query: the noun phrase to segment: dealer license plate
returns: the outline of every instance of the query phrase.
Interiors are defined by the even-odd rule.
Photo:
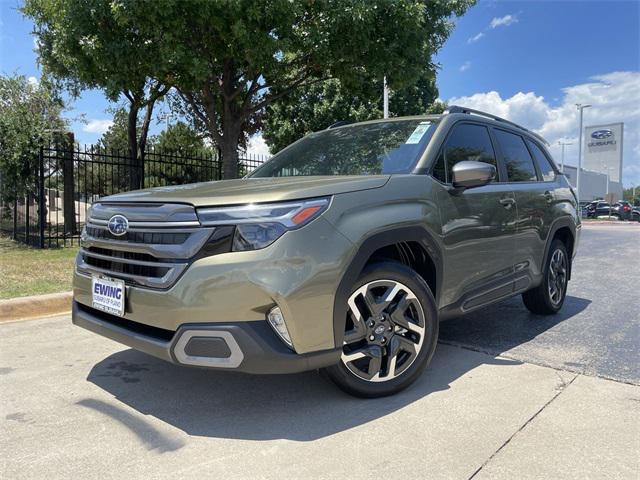
[[[124,281],[115,279],[110,279],[102,277],[92,276],[92,307],[113,315],[124,316],[125,296],[125,286]]]

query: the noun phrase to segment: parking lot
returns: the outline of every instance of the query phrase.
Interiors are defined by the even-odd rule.
[[[72,326],[68,316],[0,324],[0,477],[9,479],[58,477],[71,478],[341,478],[636,478],[640,469],[640,312],[636,291],[640,282],[640,225],[585,225],[564,309],[554,317],[536,317],[526,310],[518,297],[441,325],[441,341],[431,366],[413,387],[393,397],[364,401],[346,396],[313,372],[280,376],[252,376],[183,368],[162,362]]]

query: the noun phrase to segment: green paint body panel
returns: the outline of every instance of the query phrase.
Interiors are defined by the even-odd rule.
[[[457,121],[469,119],[469,115],[443,115],[431,140],[412,174],[361,176],[253,178],[141,190],[107,197],[99,202],[125,205],[139,202],[178,203],[201,207],[239,205],[325,197],[331,197],[330,206],[321,216],[299,230],[289,231],[269,246],[260,250],[222,253],[194,260],[175,283],[165,291],[128,285],[125,320],[169,331],[176,331],[185,324],[222,324],[265,321],[267,312],[276,304],[282,309],[296,355],[341,348],[341,339],[335,336],[334,302],[341,282],[357,262],[362,248],[371,238],[388,238],[389,246],[405,241],[401,236],[394,237],[393,231],[410,227],[422,232],[440,267],[435,283],[435,295],[442,318],[484,305],[540,284],[544,257],[551,235],[560,228],[568,228],[574,241],[572,255],[576,251],[580,228],[575,199],[566,179],[559,173],[552,182],[510,183],[496,182],[456,193],[429,175],[429,171],[448,132]],[[74,276],[74,300],[82,305],[91,306],[91,277],[76,272]],[[508,209],[500,201],[508,197],[516,200]],[[488,125],[498,124],[490,120],[482,120]]]

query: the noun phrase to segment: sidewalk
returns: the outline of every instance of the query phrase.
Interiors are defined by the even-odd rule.
[[[242,478],[397,478],[490,479],[537,478],[636,478],[640,467],[640,387],[539,366],[441,344],[428,371],[410,389],[394,397],[365,401],[346,396],[314,373],[260,377],[177,367],[144,355],[72,326],[68,315],[55,318],[0,324],[0,475],[4,478]]]

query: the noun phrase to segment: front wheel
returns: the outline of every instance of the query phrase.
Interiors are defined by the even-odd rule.
[[[526,307],[533,313],[541,315],[548,315],[557,313],[561,308],[565,300],[568,282],[569,266],[570,259],[569,259],[565,245],[562,241],[556,239],[552,242],[543,272],[543,280],[539,286],[522,294],[523,301]]]
[[[430,361],[436,346],[438,334],[437,312],[433,295],[426,283],[415,271],[397,262],[385,261],[368,265],[354,285],[347,303],[348,307],[341,360],[337,365],[323,369],[323,373],[343,390],[353,395],[363,397],[380,397],[397,393],[414,382]]]

